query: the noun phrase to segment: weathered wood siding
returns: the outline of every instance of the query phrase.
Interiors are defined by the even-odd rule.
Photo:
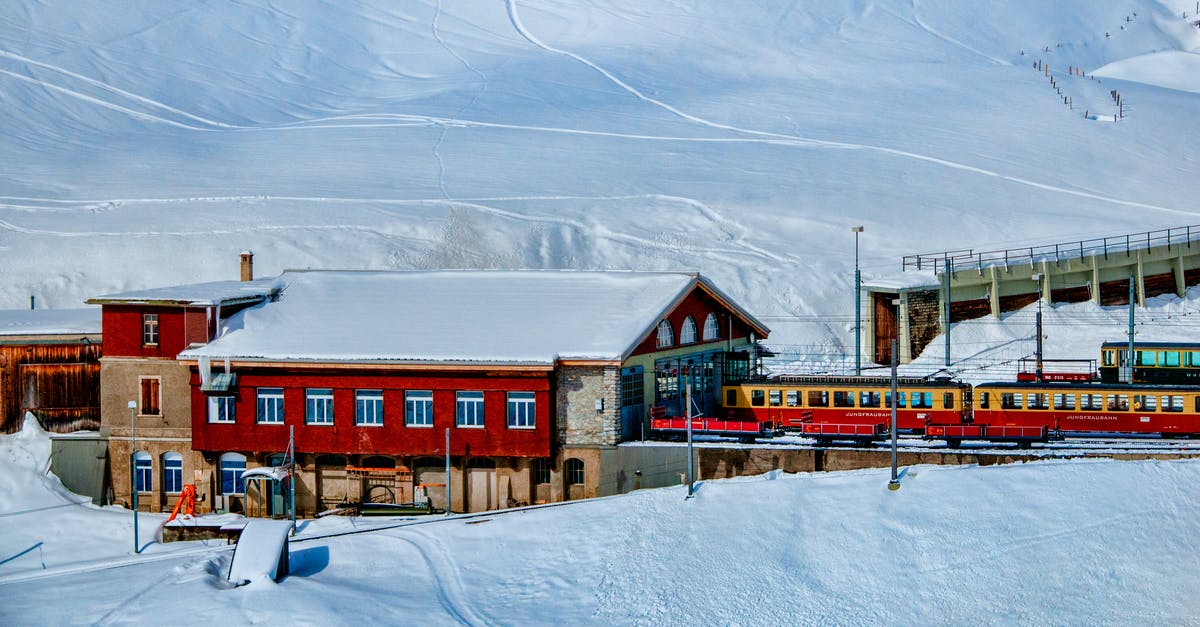
[[[68,432],[85,429],[100,429],[100,358],[102,350],[100,343],[62,343],[42,341],[38,342],[0,344],[0,432],[11,433],[21,430],[23,413],[30,411],[37,415],[46,429],[59,432]]]

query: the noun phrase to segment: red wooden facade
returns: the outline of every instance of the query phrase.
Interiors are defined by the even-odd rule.
[[[551,372],[532,373],[493,371],[474,373],[426,371],[375,372],[349,369],[321,371],[301,368],[282,368],[260,371],[239,366],[236,393],[236,417],[233,423],[209,422],[207,395],[201,391],[198,373],[192,379],[192,449],[216,453],[230,451],[284,451],[288,444],[288,425],[294,426],[296,450],[308,453],[371,454],[402,456],[444,455],[446,427],[451,429],[451,455],[477,456],[549,457],[554,428],[551,407]],[[457,391],[482,391],[484,395],[484,427],[456,427],[456,395]],[[433,391],[433,426],[405,426],[405,390]],[[534,392],[535,423],[533,428],[509,428],[507,416],[507,392]],[[356,425],[355,390],[383,390],[383,425]],[[306,389],[333,389],[333,424],[306,424]],[[262,424],[257,419],[257,388],[283,388],[284,400],[284,423]]]
[[[700,287],[696,287],[666,316],[666,320],[671,324],[674,335],[673,347],[679,346],[680,331],[683,327],[685,319],[690,316],[696,325],[696,343],[704,342],[703,335],[705,321],[710,312],[716,316],[719,326],[719,339],[724,340],[748,337],[753,330],[740,315],[732,313],[729,306],[723,303]],[[657,346],[657,328],[653,328],[642,340],[631,354],[633,356],[648,354],[664,350]],[[730,334],[730,323],[732,319],[732,334]]]
[[[105,304],[102,309],[103,349],[105,356],[116,357],[174,358],[191,343],[208,341],[213,325],[204,307],[159,306],[145,305],[113,305]],[[158,315],[158,343],[148,345],[143,343],[143,317],[146,313]],[[229,312],[222,312],[223,317]]]

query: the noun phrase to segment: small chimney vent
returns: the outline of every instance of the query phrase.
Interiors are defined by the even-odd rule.
[[[253,252],[249,250],[244,250],[240,255],[240,281],[253,281]]]

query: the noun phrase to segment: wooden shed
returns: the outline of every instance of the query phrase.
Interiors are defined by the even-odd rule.
[[[81,310],[32,310],[0,311],[0,431],[9,434],[20,430],[25,412],[33,412],[46,430],[58,432],[100,429],[100,359],[102,351],[99,308]]]

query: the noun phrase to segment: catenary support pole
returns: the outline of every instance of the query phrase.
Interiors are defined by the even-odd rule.
[[[1127,377],[1123,382],[1132,384],[1134,380],[1133,376],[1135,363],[1134,343],[1135,333],[1135,278],[1131,275],[1129,281],[1129,286],[1128,290],[1129,296],[1128,325],[1128,343],[1127,362],[1128,372]]]
[[[1044,365],[1043,358],[1043,336],[1042,285],[1043,275],[1035,273],[1034,277],[1038,285],[1038,307],[1036,318],[1035,330],[1036,334],[1035,355],[1036,359],[1035,366],[1035,371],[1036,381],[1040,383],[1043,382]]]
[[[685,394],[686,412],[685,410],[686,422],[687,446],[687,475],[688,487],[686,499],[691,499],[694,494],[694,469],[693,434],[691,400],[690,367],[685,367],[684,372]]]
[[[951,290],[950,261],[948,257],[944,260],[944,271],[945,283],[943,305],[943,311],[945,346],[945,366],[949,367],[951,364],[951,342],[950,338],[951,316]]]
[[[851,228],[855,235],[855,273],[854,277],[855,285],[855,376],[861,375],[861,276],[859,265],[859,234],[864,231],[864,226],[855,226]]]
[[[893,339],[891,343],[891,412],[891,478],[888,485],[889,490],[898,490],[900,486],[898,479],[897,466],[898,428],[897,430],[898,384],[898,339]]]

